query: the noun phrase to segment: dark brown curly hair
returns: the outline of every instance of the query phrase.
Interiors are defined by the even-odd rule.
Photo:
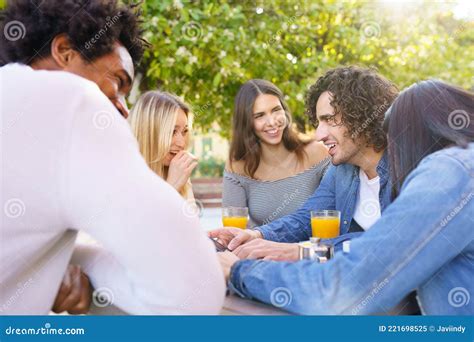
[[[341,123],[347,127],[349,136],[354,140],[358,138],[363,138],[368,146],[372,146],[377,152],[385,149],[387,145],[387,138],[383,128],[384,114],[398,95],[398,88],[391,82],[372,69],[353,66],[335,68],[328,71],[322,76],[309,88],[306,98],[306,107],[307,113],[314,125],[317,126],[316,103],[323,92],[329,91],[332,97],[331,104],[337,114],[341,114]]]
[[[84,56],[86,61],[92,61],[112,51],[114,43],[118,41],[128,50],[136,67],[149,43],[142,38],[143,30],[141,26],[139,4],[125,5],[116,0],[9,0],[5,9],[0,10],[0,37],[0,66],[12,62],[30,64],[37,60],[49,57],[51,53],[51,43],[54,37],[62,33],[66,34],[76,50]]]

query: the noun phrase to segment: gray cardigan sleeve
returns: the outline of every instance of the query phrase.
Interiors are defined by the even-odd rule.
[[[236,174],[224,171],[223,180],[223,194],[222,203],[223,207],[229,206],[240,207],[248,207],[246,192],[241,178],[236,175]]]
[[[240,177],[236,174],[230,172],[224,171],[223,180],[223,191],[222,206],[224,207],[228,206],[241,207],[249,207],[248,202],[247,193],[244,185],[245,179],[242,177]],[[250,212],[249,214],[249,220],[247,224],[247,228],[251,228],[257,226],[252,219]]]

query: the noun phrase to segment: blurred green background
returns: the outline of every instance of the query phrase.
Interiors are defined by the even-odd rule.
[[[351,64],[374,67],[402,89],[418,80],[437,78],[472,90],[474,85],[474,0],[444,1],[403,0],[347,1],[272,0],[258,1],[201,0],[191,1],[169,0],[146,0],[142,2],[143,25],[146,31],[145,36],[152,46],[146,53],[137,73],[137,79],[128,103],[133,104],[142,92],[151,89],[160,89],[178,94],[191,106],[194,114],[194,135],[191,149],[200,159],[199,167],[195,170],[194,177],[220,177],[227,156],[234,98],[240,86],[251,78],[262,78],[274,82],[285,94],[296,124],[303,133],[310,129],[309,122],[305,115],[304,102],[306,89],[329,68]],[[0,9],[6,1],[0,0]],[[120,0],[129,3],[137,0]]]
[[[402,89],[416,81],[428,78],[438,78],[470,89],[474,84],[474,23],[465,8],[473,9],[469,1],[440,3],[424,1],[398,2],[376,1],[304,1],[282,0],[260,1],[181,1],[162,0],[144,2],[143,9],[146,37],[153,47],[146,54],[141,67],[143,75],[140,90],[161,88],[184,97],[194,109],[196,126],[206,133],[216,122],[221,136],[229,137],[234,97],[242,83],[252,78],[263,78],[274,82],[285,94],[298,126],[303,131],[309,127],[304,112],[305,90],[326,70],[335,66],[352,64],[375,67]]]

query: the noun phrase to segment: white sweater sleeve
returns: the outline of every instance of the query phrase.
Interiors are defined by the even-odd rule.
[[[199,226],[198,218],[189,216],[190,210],[184,210],[185,202],[173,188],[150,170],[139,152],[137,144],[127,123],[105,97],[99,96],[92,90],[78,102],[76,114],[71,127],[70,140],[64,150],[64,177],[61,181],[63,192],[60,196],[67,215],[64,219],[71,228],[84,230],[100,242],[123,269],[113,274],[113,279],[107,280],[114,295],[114,305],[130,313],[143,314],[218,314],[223,303],[225,292],[225,284],[213,245]]]
[[[143,307],[139,307],[141,303],[136,303],[133,297],[129,295],[133,290],[131,282],[127,281],[117,282],[117,274],[125,274],[126,270],[118,262],[116,258],[102,247],[96,244],[87,243],[87,244],[76,243],[70,264],[79,265],[84,273],[88,276],[91,283],[94,289],[94,298],[89,310],[89,314],[96,315],[123,315],[135,313],[138,314],[146,311]],[[116,307],[116,298],[119,298],[120,304],[123,310]]]

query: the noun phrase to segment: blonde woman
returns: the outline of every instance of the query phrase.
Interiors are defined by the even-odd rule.
[[[128,118],[133,133],[137,138],[141,154],[150,168],[170,184],[186,199],[194,199],[190,179],[191,173],[198,164],[196,157],[186,151],[189,143],[190,109],[178,96],[166,92],[156,91],[149,91],[142,95],[132,109]]]

